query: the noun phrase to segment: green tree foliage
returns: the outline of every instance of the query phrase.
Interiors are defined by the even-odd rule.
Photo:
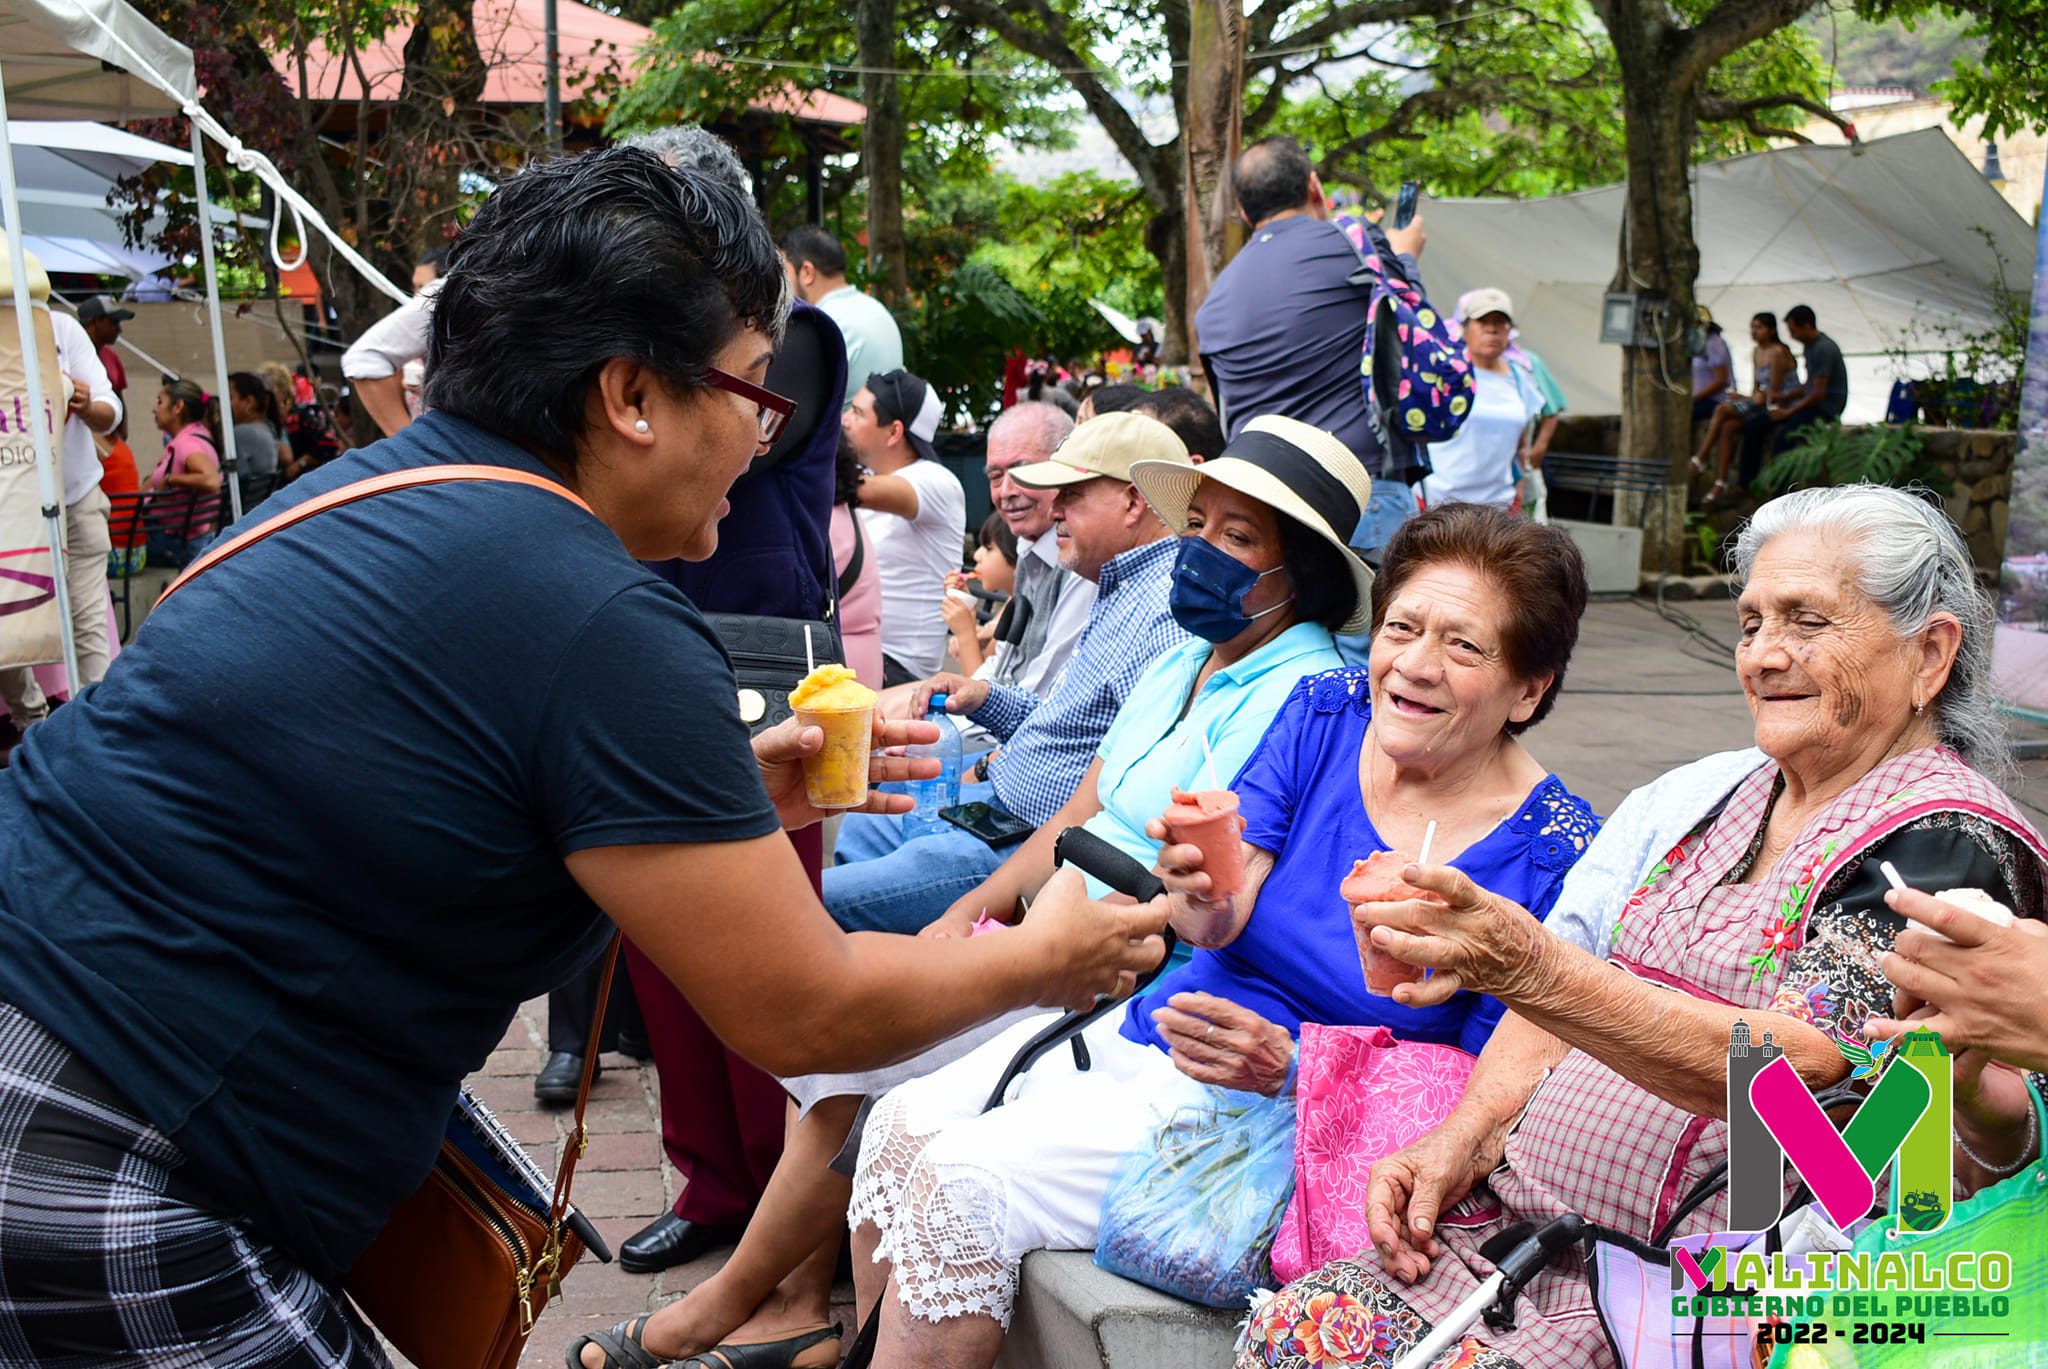
[[[1857,12],[1873,20],[1900,23],[1909,28],[1926,21],[1935,24],[1938,32],[1950,32],[1957,21],[1967,22],[1950,73],[1935,85],[1934,92],[1953,103],[1957,120],[1984,118],[1987,137],[1998,138],[2025,128],[2048,130],[2048,31],[2048,0],[1978,0],[1965,4],[1930,4],[1923,0],[1863,0]]]

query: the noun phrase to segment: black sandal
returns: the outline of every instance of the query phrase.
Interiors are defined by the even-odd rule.
[[[780,1340],[738,1344],[723,1344],[679,1362],[679,1369],[790,1369],[797,1356],[809,1349],[841,1338],[842,1328],[835,1324]]]
[[[565,1353],[567,1369],[585,1369],[580,1352],[587,1346],[594,1345],[605,1354],[603,1369],[659,1369],[670,1362],[656,1356],[645,1347],[641,1337],[652,1316],[640,1316],[618,1324],[609,1331],[592,1333],[579,1337],[570,1344]]]

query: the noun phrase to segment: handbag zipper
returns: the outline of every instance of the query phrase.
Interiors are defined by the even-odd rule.
[[[532,1274],[525,1245],[515,1226],[478,1185],[457,1167],[449,1164],[440,1170],[461,1199],[481,1216],[502,1239],[514,1257],[514,1283],[519,1305],[523,1333],[531,1333],[534,1320],[531,1304]]]

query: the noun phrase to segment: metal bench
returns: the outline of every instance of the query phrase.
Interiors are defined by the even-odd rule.
[[[1649,494],[1663,491],[1669,479],[1669,466],[1662,461],[1603,454],[1551,451],[1541,468],[1547,488],[1551,516],[1598,523],[1614,523],[1616,497],[1623,493]],[[1641,527],[1651,502],[1640,500],[1635,525]]]

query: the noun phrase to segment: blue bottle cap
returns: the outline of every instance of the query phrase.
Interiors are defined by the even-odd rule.
[[[949,696],[943,692],[936,692],[929,696],[928,712],[932,710],[945,711]]]

